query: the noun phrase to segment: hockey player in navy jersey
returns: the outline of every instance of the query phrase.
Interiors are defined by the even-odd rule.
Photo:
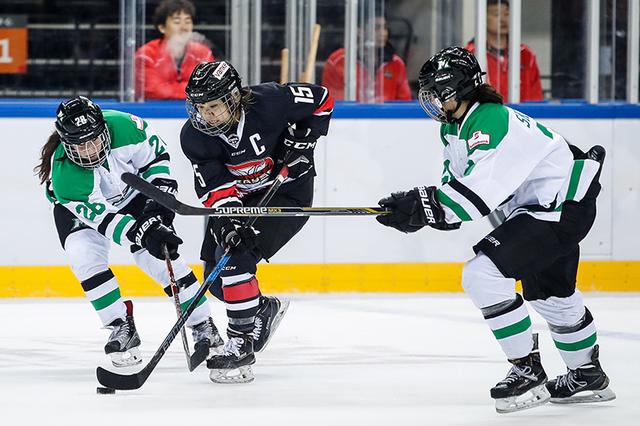
[[[314,84],[292,83],[284,85],[269,83],[242,88],[240,76],[230,63],[221,61],[200,64],[194,70],[186,87],[188,119],[181,131],[181,147],[193,165],[195,190],[202,203],[208,207],[252,206],[257,203],[283,165],[288,165],[289,175],[269,205],[307,207],[312,204],[315,171],[313,154],[318,138],[327,134],[334,102],[326,88]],[[211,288],[214,295],[225,302],[229,322],[227,331],[229,338],[222,354],[210,358],[207,363],[212,381],[220,383],[253,381],[251,366],[255,361],[254,353],[263,349],[286,311],[289,302],[261,295],[256,275],[257,263],[270,258],[292,238],[306,223],[308,217],[274,218],[259,218],[252,227],[245,226],[242,220],[223,217],[210,217],[200,256],[206,262],[205,275],[209,273],[226,248],[232,248],[231,259]]]
[[[507,219],[473,248],[477,255],[464,265],[462,283],[465,291],[480,310],[512,366],[506,378],[490,390],[498,412],[511,412],[547,402],[566,403],[612,400],[616,396],[609,387],[609,379],[601,368],[594,320],[576,286],[580,241],[588,234],[596,215],[596,198],[600,190],[599,177],[605,153],[601,146],[594,146],[586,153],[571,145],[559,134],[520,112],[502,105],[502,97],[490,86],[483,83],[481,70],[474,56],[462,47],[452,47],[439,52],[424,64],[419,75],[419,99],[422,107],[432,118],[441,122],[440,135],[444,150],[444,168],[441,185],[419,187],[406,192],[399,192],[381,200],[380,205],[392,209],[392,214],[377,217],[379,222],[405,232],[414,232],[426,226],[442,230],[456,230],[464,222],[481,218],[498,209]],[[524,299],[547,321],[555,344],[567,367],[567,373],[549,382],[542,366],[537,342],[523,297],[515,291],[516,280],[522,281]]]

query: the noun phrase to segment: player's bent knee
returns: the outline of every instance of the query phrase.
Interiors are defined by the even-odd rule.
[[[484,253],[480,253],[465,264],[462,273],[462,285],[465,292],[479,309],[501,303],[508,300],[512,300],[515,296],[515,279],[504,277],[492,261]]]

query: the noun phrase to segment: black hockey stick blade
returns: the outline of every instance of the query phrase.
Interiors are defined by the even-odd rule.
[[[189,363],[189,371],[193,371],[203,362],[204,362],[209,355],[209,348],[200,348],[195,351],[191,355]]]
[[[378,207],[249,207],[227,207],[213,208],[190,206],[179,201],[172,195],[164,192],[152,184],[132,173],[124,173],[121,178],[124,182],[148,197],[153,199],[162,205],[180,215],[195,216],[213,216],[246,217],[278,216],[282,217],[303,216],[365,216],[386,214],[391,213],[389,209]]]
[[[114,389],[123,390],[134,390],[140,388],[148,378],[152,369],[148,369],[149,365],[136,374],[126,375],[112,372],[101,367],[98,367],[96,373],[98,381],[103,386]]]
[[[98,367],[96,372],[97,378],[100,384],[106,387],[119,390],[132,390],[140,388],[146,381],[166,352],[175,338],[177,336],[189,317],[198,305],[200,300],[208,290],[211,284],[218,276],[229,260],[230,254],[227,252],[218,262],[211,274],[205,282],[200,288],[187,308],[177,320],[149,362],[140,372],[127,375],[112,372],[101,367]]]
[[[181,203],[172,195],[167,193],[133,173],[126,172],[121,175],[122,181],[133,188],[139,191],[146,196],[156,201],[168,209],[178,212]]]

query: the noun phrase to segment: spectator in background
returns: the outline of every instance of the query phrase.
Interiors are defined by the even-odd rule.
[[[376,55],[376,62],[375,66],[376,72],[375,96],[376,102],[391,101],[411,101],[411,93],[408,83],[405,63],[395,52],[388,40],[389,34],[385,18],[381,16],[375,19],[375,30],[376,48],[383,48],[382,63],[378,63],[380,55]],[[335,100],[344,100],[344,80],[345,48],[340,48],[332,53],[325,63],[321,84],[329,89]],[[357,100],[362,102],[362,83],[366,76],[367,71],[359,59],[357,63]]]
[[[508,46],[509,24],[509,0],[487,0],[487,60],[488,82],[502,95],[504,99],[508,101]],[[530,101],[543,101],[539,70],[535,54],[527,44],[521,44],[520,51],[521,72],[520,77],[520,98],[521,102]],[[465,47],[475,55],[475,44],[473,40]]]
[[[143,90],[145,99],[186,99],[185,88],[190,75],[198,63],[214,61],[212,53],[209,47],[202,43],[204,37],[200,36],[197,42],[193,32],[193,20],[195,16],[195,7],[189,0],[164,0],[159,4],[154,13],[153,22],[155,27],[164,37],[153,40],[140,47],[136,53],[136,90],[139,97]]]

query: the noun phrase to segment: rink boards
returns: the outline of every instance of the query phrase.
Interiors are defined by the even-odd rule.
[[[460,231],[444,233],[429,229],[409,235],[383,228],[371,217],[352,218],[312,218],[302,231],[267,264],[261,264],[258,274],[264,291],[291,292],[359,291],[406,292],[461,292],[460,278],[463,262],[474,256],[471,247],[492,229],[486,220],[464,225]],[[441,170],[441,151],[436,122],[422,118],[417,104],[374,107],[339,105],[328,136],[320,140],[316,154],[317,171],[314,206],[374,206],[379,198],[393,191],[439,182]],[[521,108],[584,149],[599,143],[609,151],[601,179],[603,190],[598,201],[598,217],[591,232],[582,245],[582,260],[577,284],[584,290],[613,291],[640,291],[640,252],[637,237],[637,212],[640,208],[640,151],[636,142],[640,131],[640,106],[586,106],[541,105]],[[32,171],[37,162],[40,148],[52,130],[53,101],[35,106],[19,102],[12,105],[0,104],[0,125],[3,130],[3,142],[8,145],[0,176],[3,205],[0,214],[4,237],[0,249],[0,297],[80,296],[83,292],[68,267],[54,228],[50,208]],[[192,188],[192,175],[189,163],[180,151],[178,137],[184,114],[182,103],[167,103],[161,108],[153,105],[121,104],[118,108],[147,118],[167,142],[172,158],[172,172],[180,184],[180,198],[185,202],[198,203]],[[161,289],[134,266],[127,250],[118,247],[113,250],[110,261],[126,295],[161,295]],[[180,253],[199,272],[199,246],[202,236],[204,219],[181,217],[176,220],[177,231],[185,241]]]

